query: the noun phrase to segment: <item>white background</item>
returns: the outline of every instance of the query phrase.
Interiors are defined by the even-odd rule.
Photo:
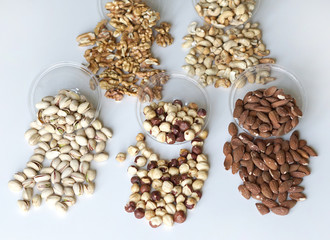
[[[0,130],[0,240],[41,238],[46,239],[180,239],[330,239],[329,224],[330,220],[329,157],[328,128],[330,117],[328,106],[330,100],[329,87],[329,77],[330,35],[329,31],[330,15],[330,1],[320,0],[309,1],[293,0],[263,0],[254,20],[260,22],[264,33],[264,40],[279,64],[285,66],[298,76],[307,91],[308,109],[298,128],[302,135],[318,152],[320,156],[311,160],[312,174],[304,179],[303,186],[308,197],[307,201],[297,204],[288,216],[282,217],[271,214],[262,217],[256,209],[253,200],[248,201],[242,198],[237,189],[241,181],[238,175],[234,176],[224,170],[222,150],[223,143],[229,139],[226,129],[231,119],[228,107],[228,90],[208,88],[212,106],[212,118],[209,125],[210,136],[206,143],[205,152],[209,155],[211,166],[210,174],[203,190],[203,197],[194,211],[189,212],[187,221],[183,224],[175,224],[172,229],[161,227],[157,229],[150,228],[146,220],[136,220],[132,214],[126,213],[123,208],[130,194],[130,184],[126,169],[131,160],[121,164],[114,160],[116,153],[125,150],[127,146],[135,143],[135,136],[140,130],[135,117],[135,99],[126,99],[120,103],[115,103],[104,98],[101,117],[105,124],[113,129],[115,135],[106,148],[112,156],[107,163],[93,165],[98,169],[97,188],[93,197],[80,197],[77,203],[64,218],[59,216],[45,204],[39,209],[32,208],[28,214],[21,214],[15,201],[21,196],[10,192],[7,187],[7,183],[15,172],[23,169],[33,149],[26,143],[23,135],[32,119],[27,105],[28,91],[31,83],[38,73],[51,64],[60,61],[67,60],[82,62],[84,49],[78,48],[75,38],[78,34],[92,30],[100,18],[96,1],[86,0],[65,1],[23,0],[0,0],[0,58],[1,88],[0,101],[1,107]],[[191,21],[200,19],[194,10],[190,0],[157,0],[165,3],[163,19],[170,21],[173,25],[172,33],[175,38],[174,45],[165,49],[155,48],[154,54],[161,59],[162,66],[170,70],[181,71],[185,53],[181,48],[182,38],[186,33],[186,28]],[[176,157],[176,153],[172,147],[152,143],[153,148],[162,153],[162,157]]]

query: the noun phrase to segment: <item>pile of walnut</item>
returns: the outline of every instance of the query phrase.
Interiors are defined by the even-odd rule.
[[[100,78],[100,87],[106,90],[105,96],[113,99],[117,101],[121,101],[125,95],[132,96],[138,96],[141,101],[149,101],[153,99],[161,99],[162,85],[166,83],[167,78],[158,74],[164,72],[164,70],[154,69],[153,65],[158,66],[160,61],[152,56],[151,48],[154,41],[160,46],[165,47],[172,44],[173,38],[169,33],[171,25],[165,22],[161,23],[159,27],[155,27],[160,17],[158,12],[154,11],[144,3],[138,0],[116,0],[106,4],[105,7],[109,11],[108,15],[110,20],[103,20],[97,24],[93,32],[85,33],[78,36],[77,39],[79,46],[93,46],[91,49],[87,49],[84,56],[89,64],[89,69]],[[114,30],[108,29],[107,24],[114,28]],[[155,37],[153,29],[157,34]],[[150,79],[153,75],[154,79]]]
[[[183,48],[190,48],[188,55],[184,58],[187,64],[182,67],[190,76],[198,76],[200,81],[204,86],[213,85],[217,88],[221,87],[228,88],[235,81],[237,76],[249,67],[264,63],[275,63],[275,59],[265,57],[270,54],[262,40],[262,34],[258,23],[248,23],[241,27],[232,28],[225,31],[217,28],[213,26],[205,25],[201,27],[197,27],[197,23],[193,21],[187,29],[189,34],[184,37],[185,42],[182,45]],[[241,83],[239,87],[245,86]]]
[[[201,198],[202,194],[201,190],[208,176],[209,166],[207,158],[202,152],[205,139],[197,138],[191,141],[192,145],[191,153],[186,149],[180,149],[180,157],[169,161],[161,159],[147,147],[144,135],[140,133],[136,136],[137,144],[128,148],[128,154],[135,157],[135,165],[131,165],[128,169],[128,173],[132,176],[131,181],[132,185],[129,200],[125,207],[126,212],[134,212],[135,217],[139,219],[145,217],[149,222],[150,226],[154,228],[158,227],[163,224],[171,227],[175,223],[183,223],[186,219],[187,213],[187,209],[194,209],[197,203]],[[124,153],[118,153],[116,160],[123,161],[126,157]]]
[[[299,135],[297,131],[293,132],[289,140],[285,140],[281,138],[265,139],[255,138],[245,133],[238,134],[237,126],[232,122],[227,129],[232,137],[230,142],[226,142],[223,147],[223,152],[225,156],[224,166],[226,170],[232,169],[233,175],[238,172],[243,182],[238,188],[243,197],[247,199],[253,198],[262,202],[255,205],[262,216],[272,211],[276,215],[287,215],[297,202],[306,200],[306,196],[303,192],[305,188],[300,185],[304,177],[309,175],[311,172],[308,166],[310,157],[318,156],[312,148],[308,146],[305,140],[299,139]]]

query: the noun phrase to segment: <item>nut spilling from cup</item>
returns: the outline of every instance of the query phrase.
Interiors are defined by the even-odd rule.
[[[165,142],[169,144],[173,144],[177,142],[191,141],[202,132],[207,114],[207,112],[205,109],[201,108],[195,103],[190,103],[184,106],[181,100],[175,100],[172,102],[157,102],[159,103],[152,102],[149,106],[144,107],[143,111],[145,118],[143,125],[144,129],[152,135],[159,142]],[[204,136],[199,136],[202,138]]]
[[[128,155],[135,157],[134,164],[128,167],[128,174],[132,175],[131,180],[132,185],[129,200],[125,207],[126,211],[134,214],[137,219],[146,218],[149,222],[149,226],[156,228],[163,224],[171,227],[174,223],[183,223],[186,219],[188,210],[194,209],[202,196],[202,188],[208,176],[209,164],[206,155],[203,154],[203,146],[204,142],[201,138],[196,138],[191,141],[192,145],[192,149],[190,152],[186,149],[180,149],[180,157],[168,161],[162,159],[147,146],[143,134],[138,134],[136,146],[130,146],[128,149]]]
[[[237,119],[240,126],[242,126],[253,135],[265,138],[273,136],[281,136],[288,133],[298,125],[299,121],[303,114],[299,107],[297,105],[295,98],[287,94],[285,94],[283,89],[278,89],[275,85],[266,89],[260,89],[248,92],[243,99],[238,99],[235,104],[233,115],[233,117]]]
[[[87,100],[85,96],[70,90],[62,90],[55,96],[48,96],[43,98],[42,101],[35,105],[38,110],[37,119],[30,124],[31,128],[25,132],[25,137],[28,143],[33,146],[37,146],[26,167],[23,171],[14,174],[14,179],[8,182],[9,189],[15,192],[23,191],[22,200],[18,200],[18,206],[23,211],[28,211],[32,205],[36,207],[40,206],[43,200],[47,202],[50,206],[55,206],[59,212],[66,212],[68,208],[76,203],[76,197],[84,194],[93,194],[95,189],[96,170],[91,168],[92,161],[101,162],[106,161],[109,156],[105,151],[106,145],[106,141],[112,137],[111,130],[103,126],[99,120],[95,119],[95,111],[91,103]],[[50,162],[46,163],[47,158]]]
[[[251,17],[252,13],[255,8],[256,0],[234,0],[236,1],[228,0],[201,0],[194,6],[199,16],[203,17],[206,22],[218,28],[223,28],[230,25],[233,26],[237,26],[242,24],[248,21]]]
[[[299,135],[297,131],[293,132],[289,140],[285,140],[281,138],[269,139],[265,140],[252,137],[245,133],[238,134],[238,129],[234,123],[230,123],[228,129],[229,133],[232,137],[230,142],[226,142],[223,147],[223,152],[225,156],[224,165],[226,170],[232,170],[233,175],[238,172],[243,182],[238,188],[243,197],[247,199],[253,198],[262,202],[255,204],[260,214],[265,215],[271,211],[278,215],[287,215],[291,208],[295,206],[297,202],[306,200],[306,196],[303,192],[305,187],[300,186],[304,177],[310,175],[311,171],[308,166],[310,157],[317,156],[317,153],[309,146],[305,140],[299,139]]]
[[[165,47],[173,43],[173,38],[169,33],[171,25],[166,22],[162,22],[158,27],[156,25],[160,18],[160,14],[153,10],[142,1],[125,0],[114,0],[114,1],[106,3],[105,8],[109,11],[108,16],[110,20],[103,20],[98,23],[93,32],[83,33],[76,38],[80,46],[92,46],[92,48],[87,49],[84,56],[88,63],[89,69],[100,78],[100,87],[106,90],[105,97],[113,99],[117,101],[121,101],[125,95],[138,97],[142,101],[151,101],[155,99],[161,100],[162,85],[166,83],[167,78],[162,75],[155,77],[160,73],[164,73],[164,70],[155,69],[152,67],[160,64],[159,60],[152,55],[151,47],[154,41],[160,46]],[[114,28],[114,30],[108,29],[107,24]]]

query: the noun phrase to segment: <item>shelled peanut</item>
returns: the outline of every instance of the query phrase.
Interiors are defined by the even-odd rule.
[[[145,218],[149,221],[149,225],[154,228],[158,227],[163,224],[171,226],[175,223],[183,223],[187,217],[187,210],[194,209],[196,205],[202,196],[202,188],[208,176],[209,165],[206,155],[202,154],[204,141],[200,138],[196,138],[191,141],[192,149],[190,152],[186,149],[180,149],[180,156],[169,161],[162,159],[147,146],[143,134],[138,134],[136,146],[130,146],[127,151],[130,156],[135,157],[134,164],[128,167],[128,173],[132,176],[131,181],[132,185],[129,200],[125,207],[126,211],[134,214],[137,219]]]
[[[318,155],[307,143],[306,140],[299,139],[299,135],[297,131],[293,132],[289,140],[285,140],[281,138],[269,139],[266,140],[255,138],[245,133],[238,134],[237,126],[232,122],[227,129],[232,137],[230,142],[226,142],[223,147],[223,152],[225,156],[224,165],[226,170],[232,170],[233,175],[238,173],[244,183],[237,188],[243,197],[247,199],[253,198],[262,202],[256,204],[258,211],[263,215],[271,211],[278,215],[287,215],[291,209],[295,206],[298,201],[304,201],[307,196],[303,193],[304,187],[300,186],[304,177],[310,175],[311,171],[309,167],[309,158]]]
[[[51,96],[44,97],[41,102],[35,104],[38,110],[37,119],[30,124],[31,128],[25,132],[25,138],[30,145],[35,146],[34,153],[30,158],[23,171],[14,174],[14,179],[8,182],[8,186],[12,191],[17,192],[23,190],[22,200],[18,200],[18,205],[21,210],[28,211],[32,205],[39,208],[43,199],[51,205],[55,205],[56,209],[62,212],[66,212],[68,208],[76,203],[76,197],[85,194],[94,194],[95,186],[96,171],[91,168],[92,161],[101,162],[107,160],[109,155],[105,151],[106,141],[113,136],[111,130],[103,126],[99,120],[95,119],[95,111],[90,102],[87,101],[86,97],[70,90],[61,90],[55,97]]]
[[[273,136],[280,136],[288,133],[299,124],[299,118],[301,118],[303,113],[297,105],[295,99],[291,95],[285,94],[283,89],[278,89],[275,85],[266,89],[260,89],[248,92],[243,99],[238,99],[235,104],[233,115],[234,118],[238,119],[239,124],[255,136],[260,136],[265,138]]]
[[[247,23],[242,27],[238,27],[225,30],[219,29],[213,26],[206,25],[198,27],[196,22],[192,22],[188,28],[188,34],[183,38],[185,41],[182,45],[183,48],[190,48],[189,52],[185,58],[187,64],[182,67],[190,76],[195,76],[199,77],[199,81],[205,86],[212,85],[217,88],[221,87],[228,88],[233,84],[239,74],[249,67],[264,63],[275,63],[275,59],[267,57],[270,53],[266,47],[262,40],[262,34],[258,23]],[[268,77],[267,81],[259,83],[265,83],[273,79]],[[245,86],[243,81],[240,87]]]
[[[201,133],[205,124],[205,120],[207,116],[207,112],[204,108],[199,108],[196,103],[190,103],[184,106],[181,100],[175,100],[172,102],[159,102],[157,103],[153,102],[145,107],[144,106],[143,112],[145,116],[145,120],[143,124],[144,129],[148,132],[160,142],[165,142],[169,144],[173,144],[177,142],[191,141],[192,140]]]
[[[194,6],[199,16],[203,17],[206,22],[214,26],[219,28],[223,28],[230,25],[235,26],[241,25],[250,19],[256,3],[255,0],[234,0],[236,1],[228,0],[201,0]]]
[[[156,25],[160,18],[160,14],[153,10],[142,1],[128,0],[116,0],[106,3],[105,8],[109,11],[108,16],[110,20],[103,20],[97,24],[93,32],[83,33],[76,38],[80,46],[94,46],[86,50],[85,55],[90,70],[100,78],[100,87],[106,90],[105,97],[113,99],[117,101],[121,101],[125,95],[138,97],[142,101],[151,101],[155,99],[161,100],[162,85],[166,83],[167,79],[166,75],[162,74],[165,70],[155,69],[152,67],[160,64],[159,60],[152,55],[151,47],[154,41],[160,46],[165,47],[173,43],[173,38],[169,33],[171,25],[166,22],[162,22],[158,27]],[[107,27],[108,23],[114,30]]]

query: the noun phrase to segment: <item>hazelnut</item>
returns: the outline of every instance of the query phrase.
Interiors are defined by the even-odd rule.
[[[157,154],[153,153],[149,156],[148,160],[151,161],[157,161],[159,158]]]
[[[141,195],[142,194],[146,192],[150,192],[151,190],[151,189],[150,185],[144,184],[142,184],[140,188]]]
[[[185,140],[184,133],[180,131],[177,136],[176,141],[179,142],[184,142]]]
[[[136,174],[138,170],[136,166],[132,165],[130,167],[129,165],[127,172],[131,175],[136,175]]]
[[[193,123],[191,126],[191,129],[195,131],[197,133],[199,133],[201,131],[202,127],[202,125],[197,123]]]
[[[159,115],[161,115],[165,113],[165,111],[163,107],[159,107],[156,109],[156,113]]]
[[[133,201],[129,202],[125,205],[125,211],[130,213],[133,212],[134,212],[134,211],[136,207],[136,206],[135,202],[131,202]]]
[[[179,169],[176,167],[170,167],[168,171],[168,173],[172,176],[180,174],[179,173]]]
[[[154,201],[159,201],[161,199],[161,195],[159,191],[153,191],[150,196],[152,197],[150,198]]]
[[[143,141],[138,141],[136,144],[136,145],[139,149],[140,150],[144,149],[146,147],[146,143]]]
[[[133,145],[129,146],[127,150],[128,154],[132,156],[136,156],[139,152],[140,150],[135,146],[131,146]]]
[[[197,174],[197,179],[199,179],[203,181],[204,181],[208,178],[208,174],[207,171],[198,171]]]
[[[164,201],[167,203],[173,203],[175,200],[174,196],[172,195],[174,194],[169,193],[164,196]],[[172,189],[173,191],[173,188]]]
[[[156,117],[150,120],[150,121],[153,126],[159,126],[161,124],[162,120],[160,118]]]
[[[194,139],[195,138],[195,134],[194,130],[189,129],[185,131],[184,134],[184,138],[186,141],[190,141]]]
[[[196,103],[192,102],[188,104],[188,108],[197,110],[198,109],[198,105]]]
[[[149,199],[150,201],[150,193],[148,192],[144,192],[141,196],[141,200],[147,202]]]
[[[150,149],[146,148],[145,148],[141,150],[141,153],[144,157],[149,158],[150,157],[152,153]]]
[[[167,213],[165,209],[163,208],[165,207],[157,207],[156,211],[155,209],[155,213],[157,216],[161,216],[161,217],[165,215]]]
[[[140,184],[140,178],[138,176],[134,176],[131,178],[131,182],[132,184],[136,183]]]
[[[148,200],[146,204],[146,209],[151,210],[155,210],[157,207],[156,203],[150,200]]]
[[[192,152],[196,154],[197,155],[201,154],[202,152],[202,147],[197,146],[193,146],[192,148]],[[196,159],[197,159],[197,157],[196,155]]]
[[[193,189],[191,185],[189,184],[187,184],[183,187],[182,192],[182,193],[186,195],[187,196],[191,196],[191,195],[193,191]]]
[[[144,201],[143,200],[139,201],[136,205],[136,208],[140,208],[144,210],[146,209],[146,205]]]
[[[172,125],[179,126],[183,120],[183,119],[179,117],[175,117],[172,122]]]
[[[151,185],[151,181],[152,182],[150,178],[151,177],[146,177],[148,176],[141,178],[141,184],[144,184]]]
[[[166,166],[167,164],[167,162],[165,160],[161,159],[157,161],[158,166]]]
[[[122,153],[118,153],[115,159],[119,162],[122,162],[126,160],[126,154],[121,152]]]
[[[178,160],[176,159],[171,159],[169,163],[168,162],[168,167],[177,167],[178,165]]]
[[[152,125],[151,122],[146,120],[146,121],[143,122],[143,128],[148,132],[152,129]]]
[[[157,162],[155,161],[150,161],[147,166],[147,170],[149,171],[150,170],[158,167]]]
[[[193,118],[197,117],[197,111],[194,109],[189,109],[187,113],[188,115],[189,116]]]
[[[163,174],[161,170],[157,168],[153,169],[151,169],[148,174],[148,175],[152,180],[159,179],[161,178]]]
[[[147,160],[146,158],[142,156],[137,156],[139,157],[136,157],[134,161],[138,167],[142,167],[146,165],[147,161]]]
[[[207,162],[207,158],[205,154],[199,154],[196,159],[198,163],[199,162]]]
[[[174,204],[170,203],[165,205],[165,209],[167,212],[168,213],[172,215],[176,212],[176,206]]]
[[[155,214],[153,210],[149,210],[145,211],[145,217],[148,221],[149,220],[155,216]]]
[[[172,182],[168,181],[164,181],[162,186],[162,190],[166,193],[170,193],[172,191],[173,187],[174,187]]]
[[[194,181],[192,185],[193,189],[196,191],[197,190],[201,190],[204,184],[204,182],[202,180],[198,179]]]
[[[176,142],[176,138],[174,133],[168,133],[166,136],[166,143],[169,144],[174,144]]]
[[[166,133],[170,132],[171,128],[171,124],[167,122],[162,122],[159,127],[161,131],[166,132]]]
[[[131,187],[131,191],[132,193],[136,193],[140,191],[140,188],[138,184],[136,183],[134,183]]]
[[[138,203],[136,202],[140,201],[141,196],[140,195],[139,193],[134,193],[130,195],[129,200],[132,202]]]
[[[157,136],[157,138],[156,136],[157,141],[162,143],[166,141],[166,133],[164,132],[160,132]]]
[[[136,210],[135,208],[134,214],[137,219],[142,219],[145,215],[145,211],[141,208],[137,208]]]
[[[186,121],[182,121],[179,126],[180,130],[184,132],[185,131],[189,129],[190,128],[190,124]]]
[[[180,174],[188,173],[189,169],[189,165],[186,163],[182,163],[184,164],[181,164],[179,168]]]
[[[182,189],[182,187],[180,186],[175,186],[172,190],[171,194],[172,193],[176,198],[180,193],[181,195]]]
[[[191,196],[192,197],[196,199],[196,201],[199,201],[201,199],[202,195],[201,191],[199,190],[195,191],[194,191]]]
[[[175,125],[172,125],[171,127],[171,131],[174,135],[178,135],[180,131],[180,130],[179,126]]]
[[[199,171],[203,170],[208,171],[209,169],[209,164],[206,162],[198,162],[196,166],[196,167]]]
[[[155,111],[154,110],[150,110],[145,114],[145,118],[148,120],[150,120],[156,117],[157,115]]]
[[[153,180],[151,185],[152,187],[153,188],[157,190],[160,190],[162,186],[162,181],[158,179],[154,180]]]
[[[171,176],[169,176],[171,175],[167,173],[165,174],[161,177],[162,182],[163,181],[170,181]]]
[[[162,199],[161,199],[156,203],[158,208],[162,208],[160,207],[164,208],[166,206],[166,202]],[[165,194],[162,190],[161,193],[162,197],[166,195],[166,192]]]
[[[177,117],[182,118],[188,114],[184,111],[180,111],[177,113]]]
[[[145,138],[144,134],[140,133],[138,133],[136,137],[136,141],[139,142],[140,141],[144,141],[145,139]]]
[[[197,117],[195,118],[194,119],[194,123],[199,124],[202,126],[205,124],[205,120],[203,118]]]
[[[165,214],[163,217],[163,223],[167,226],[173,226],[174,220],[173,222],[173,217],[169,214]]]
[[[188,210],[189,209],[193,209],[196,205],[197,202],[196,199],[192,198],[193,197],[188,197],[185,202],[185,204]]]
[[[152,107],[151,106],[147,106],[145,107],[144,107],[143,112],[145,115],[148,111],[152,110]]]
[[[172,123],[175,117],[176,117],[176,113],[172,112],[170,112],[169,114],[168,112],[168,116],[167,114],[165,121],[166,119],[166,122]]]
[[[204,130],[199,134],[199,137],[204,140],[208,137],[208,131]]]
[[[180,175],[173,175],[172,177],[171,175],[171,180],[175,185],[179,185],[182,179]]]
[[[187,159],[184,157],[180,157],[179,156],[178,161],[179,166],[185,163],[187,163]]]
[[[174,222],[179,223],[181,223],[185,222],[186,218],[186,215],[184,211],[180,210],[181,211],[177,211],[174,215]]]
[[[183,174],[181,174],[182,181],[183,180],[189,179],[189,177],[187,173]]]
[[[195,160],[188,160],[187,163],[189,165],[190,169],[188,170],[192,170],[193,169],[198,170],[195,168],[197,163]]]
[[[160,226],[162,223],[162,218],[160,216],[156,216],[152,218],[151,218],[149,222],[149,224],[152,228],[156,228]]]
[[[147,176],[147,172],[148,174],[147,170],[143,169],[139,169],[137,172],[137,175],[140,179]]]
[[[155,137],[157,137],[157,136],[160,132],[160,130],[158,126],[153,126],[151,130],[151,135]]]
[[[190,152],[186,149],[181,149],[180,152],[180,156],[183,157],[187,157],[187,156],[189,153]]]
[[[182,101],[177,99],[173,101],[174,106],[176,104],[177,104],[182,107],[183,105]]]
[[[198,137],[194,138],[191,142],[192,146],[198,146],[202,147],[204,144],[204,142],[201,138]]]
[[[205,109],[202,108],[198,110],[197,113],[199,117],[204,118],[205,118],[207,113]]]

